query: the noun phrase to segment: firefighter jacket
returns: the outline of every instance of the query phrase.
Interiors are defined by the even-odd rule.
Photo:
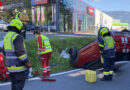
[[[25,63],[28,62],[28,57],[27,59],[26,51],[24,43],[24,41],[23,37],[15,32],[11,31],[10,31],[5,35],[4,39],[3,44],[4,42],[4,49],[6,58],[6,62],[7,66],[9,72],[19,72],[24,71],[26,70]]]
[[[52,50],[48,37],[45,36],[41,34],[37,37],[38,45],[38,55],[40,55],[50,52],[52,52]]]
[[[107,57],[110,58],[114,58],[115,56],[115,43],[114,39],[110,36],[104,36],[106,37],[102,37],[102,39],[99,43],[99,47],[101,54],[102,54]]]

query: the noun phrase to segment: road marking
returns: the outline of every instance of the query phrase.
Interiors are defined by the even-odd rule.
[[[72,70],[64,72],[63,72],[52,74],[51,73],[50,77],[61,75],[70,73],[82,70],[81,68],[79,69]],[[36,78],[32,78],[28,80],[26,81],[29,81],[38,80],[42,78],[39,77],[34,77]],[[6,83],[4,83],[0,84],[0,86],[4,86],[9,85],[12,83],[10,82]]]
[[[81,69],[69,70],[71,71],[62,72],[50,75],[52,76],[56,76],[66,74],[78,71],[82,70],[84,69],[79,68]]]
[[[85,37],[87,36],[82,36],[70,35],[56,35],[59,36],[70,37]]]
[[[4,83],[0,84],[0,86],[10,85],[11,83],[9,81],[8,83]]]

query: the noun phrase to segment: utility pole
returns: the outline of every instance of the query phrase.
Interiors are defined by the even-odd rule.
[[[56,0],[56,32],[59,32],[59,0]]]

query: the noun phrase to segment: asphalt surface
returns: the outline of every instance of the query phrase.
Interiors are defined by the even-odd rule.
[[[130,63],[129,63],[127,64],[120,68],[121,69],[117,72],[116,73],[114,77],[113,81],[109,81],[105,82],[106,81],[101,81],[98,79],[97,78],[97,82],[92,84],[85,81],[85,70],[81,70],[74,72],[69,73],[60,75],[56,75],[55,77],[55,75],[51,76],[51,78],[55,78],[56,80],[56,82],[45,82],[45,81],[43,82],[38,79],[39,80],[27,81],[25,86],[24,89],[25,90],[130,90],[130,72],[129,67],[130,69]],[[10,85],[6,85],[4,86],[0,86],[0,90],[11,90]]]
[[[60,39],[65,38],[72,38],[85,37],[89,37],[94,36],[96,35],[86,34],[80,34],[66,33],[46,33],[42,32],[42,34],[43,34],[50,38],[62,38]],[[35,38],[35,35],[34,37],[33,32],[27,32],[26,36],[26,40],[31,40],[29,39]],[[4,36],[5,36],[6,32],[0,32],[0,41],[3,40]]]

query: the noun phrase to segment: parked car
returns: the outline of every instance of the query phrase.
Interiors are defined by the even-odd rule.
[[[35,30],[36,26],[36,25],[31,22],[28,22],[26,26],[26,30],[28,31]]]
[[[98,42],[99,41],[95,40],[79,49],[77,49],[77,48],[73,46],[70,50],[69,52],[70,56],[70,63],[77,67],[89,68],[90,67],[95,64],[100,65],[98,62],[100,62],[101,56],[99,50]],[[130,61],[130,32],[123,32],[125,31],[119,32],[113,30],[112,29],[111,34],[115,41],[116,57],[115,62],[126,61]]]
[[[9,26],[9,24],[3,20],[0,20],[0,30],[8,31],[7,30],[7,26]]]
[[[54,23],[45,23],[39,27],[42,31],[44,30],[45,31],[52,32],[56,32],[56,24]]]

